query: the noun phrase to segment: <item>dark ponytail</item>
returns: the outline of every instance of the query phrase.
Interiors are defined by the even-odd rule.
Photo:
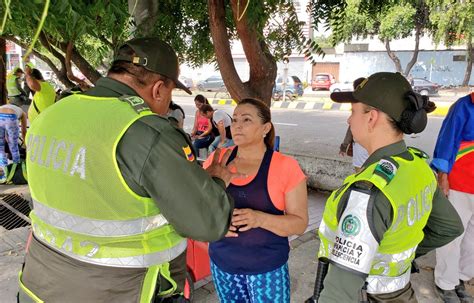
[[[198,103],[205,104],[209,104],[208,100],[207,99],[207,98],[200,94],[198,94],[194,99],[194,101],[197,101]]]
[[[271,124],[271,128],[270,130],[266,135],[264,139],[264,142],[267,147],[268,148],[273,150],[274,146],[275,134],[275,129],[273,124],[271,121],[271,113],[270,109],[266,104],[259,100],[250,98],[246,98],[241,100],[238,105],[242,105],[247,104],[254,106],[257,109],[258,115],[261,119],[262,120],[262,124],[269,123]]]

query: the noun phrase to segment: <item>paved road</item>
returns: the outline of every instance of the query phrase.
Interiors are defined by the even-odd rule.
[[[272,109],[272,117],[276,130],[277,135],[281,136],[281,151],[292,154],[309,155],[333,159],[342,159],[338,154],[339,146],[343,139],[347,128],[347,119],[350,113],[343,111],[305,110],[277,109]],[[429,117],[427,129],[423,133],[413,136],[405,136],[408,145],[417,147],[432,155],[438,133],[442,123],[443,117]],[[195,112],[193,97],[176,96],[174,100],[183,107],[186,117],[184,127],[189,133],[192,129]],[[214,105],[215,108],[223,109],[230,114],[233,112],[234,107],[229,105]],[[344,160],[350,162],[349,157]]]

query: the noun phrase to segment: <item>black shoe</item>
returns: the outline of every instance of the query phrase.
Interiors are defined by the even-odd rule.
[[[461,303],[460,299],[457,294],[455,290],[444,290],[436,286],[436,290],[443,301],[445,303]]]
[[[462,303],[474,303],[474,299],[467,291],[465,287],[465,282],[461,280],[460,279],[460,284],[455,287],[455,291],[461,302]]]

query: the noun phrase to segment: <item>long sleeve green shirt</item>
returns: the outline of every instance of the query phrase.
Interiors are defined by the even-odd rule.
[[[417,257],[425,254],[432,250],[442,246],[450,242],[463,233],[463,228],[460,218],[456,211],[438,187],[435,193],[432,204],[432,210],[429,218],[424,230],[424,238],[417,248],[416,255]],[[359,302],[361,289],[364,284],[365,279],[354,273],[345,270],[331,264],[327,275],[324,282],[324,288],[319,302],[323,303],[338,302]],[[382,239],[384,234],[392,224],[393,214],[392,206],[387,198],[381,191],[377,191],[373,205],[372,218],[367,218],[373,222],[378,239]],[[411,159],[412,155],[408,152],[404,140],[384,147],[371,154],[362,167],[367,167],[372,164],[379,161],[384,157],[397,156],[407,159]],[[343,196],[338,206],[337,216],[340,218],[344,210],[350,191],[348,190]],[[407,288],[395,295],[401,300],[400,302],[408,302],[412,292],[411,288]],[[372,295],[370,299],[377,302],[382,300],[383,295],[378,296]],[[364,187],[368,185],[361,183],[355,186]]]
[[[192,145],[184,131],[176,127],[165,117],[154,115],[141,117],[129,127],[118,144],[116,155],[119,168],[128,186],[138,195],[154,198],[163,215],[181,236],[204,241],[214,241],[223,237],[228,229],[233,207],[233,200],[225,191],[225,185],[223,181],[217,178],[211,178],[199,165],[196,161],[189,162],[183,150],[183,146]],[[110,78],[103,78],[98,80],[95,87],[86,93],[88,95],[106,97],[119,97],[124,95],[137,96],[136,92],[125,84]],[[167,123],[167,127],[162,126]]]

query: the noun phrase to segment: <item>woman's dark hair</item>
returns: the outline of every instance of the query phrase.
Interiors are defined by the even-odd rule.
[[[200,108],[200,112],[204,114],[208,113],[206,112],[210,112],[214,111],[214,110],[211,105],[207,104],[205,104]]]
[[[270,131],[267,133],[264,139],[264,142],[268,149],[274,149],[275,129],[273,124],[271,121],[271,113],[270,109],[266,104],[259,100],[250,98],[245,98],[247,99],[243,99],[239,102],[238,106],[247,104],[250,105],[254,106],[257,110],[258,116],[261,118],[262,124],[269,123],[270,123],[271,127]]]
[[[45,81],[44,80],[42,73],[36,68],[31,71],[31,76],[37,80],[41,80]]]
[[[207,99],[207,98],[200,94],[198,94],[194,99],[194,101],[202,104],[209,104],[208,100]]]

